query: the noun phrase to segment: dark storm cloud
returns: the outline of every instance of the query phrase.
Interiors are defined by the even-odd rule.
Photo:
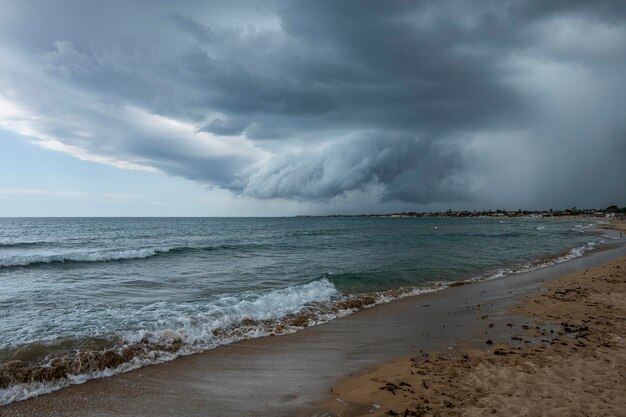
[[[315,152],[283,155],[270,161],[243,178],[243,192],[256,197],[269,198],[276,196],[291,198],[326,198],[339,195],[349,190],[365,190],[372,185],[383,185],[382,201],[397,200],[420,203],[469,199],[463,177],[456,177],[462,171],[463,161],[457,150],[435,140],[421,140],[403,133],[384,133],[368,132],[358,137],[325,147]]]
[[[622,1],[488,1],[317,1],[207,3],[203,2],[112,3],[105,7],[89,2],[42,3],[32,9],[22,3],[13,4],[5,21],[0,21],[1,47],[14,55],[16,64],[0,64],[0,94],[30,117],[0,120],[2,126],[40,138],[50,147],[102,162],[143,166],[260,198],[285,198],[320,201],[374,188],[379,199],[421,203],[487,200],[498,204],[567,204],[574,194],[589,194],[588,204],[598,204],[613,196],[625,201],[626,193],[616,178],[626,177],[626,166],[603,164],[612,149],[624,149],[626,124],[618,104],[626,92],[626,7]],[[581,177],[579,164],[595,167]],[[568,182],[573,179],[588,190],[580,190]],[[592,185],[603,180],[602,194]],[[533,191],[512,193],[530,185]]]

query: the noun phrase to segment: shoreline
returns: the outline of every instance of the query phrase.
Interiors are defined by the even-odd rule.
[[[607,216],[604,212],[600,214],[577,214],[563,213],[555,214],[545,211],[533,211],[520,213],[513,211],[501,211],[483,212],[458,211],[453,213],[445,212],[437,212],[419,213],[415,212],[407,213],[381,213],[359,214],[342,214],[320,215],[298,215],[293,217],[300,218],[369,218],[392,219],[415,219],[419,218],[428,219],[494,219],[496,220],[511,219],[545,220],[566,221],[585,221],[608,222],[625,222],[624,214],[616,214],[612,216]]]
[[[273,357],[282,353],[296,361],[306,360],[305,357],[293,358],[294,355],[275,345],[278,338],[266,337],[266,338],[243,341],[191,356],[179,358],[175,362],[171,362],[154,367],[144,368],[140,370],[106,379],[92,380],[82,385],[74,385],[54,393],[12,404],[1,408],[3,412],[18,412],[6,415],[21,415],[19,410],[31,410],[46,409],[48,415],[61,415],[55,414],[55,403],[73,400],[71,391],[78,391],[89,397],[95,397],[103,387],[106,393],[110,388],[115,392],[114,397],[125,397],[119,391],[118,383],[121,379],[125,383],[129,381],[138,386],[137,393],[143,393],[149,397],[158,395],[159,387],[154,387],[137,385],[137,380],[146,375],[154,376],[157,380],[167,378],[165,374],[172,373],[181,378],[181,385],[187,385],[184,380],[187,367],[182,365],[193,364],[203,366],[203,357],[211,360],[215,358],[230,360],[245,357],[250,360],[249,355],[254,355],[258,352],[250,352],[250,349],[255,350],[259,348]],[[337,356],[337,351],[347,351],[351,355],[350,348],[355,349],[361,357],[354,361],[342,361],[335,358],[332,362],[339,368],[339,372],[313,372],[314,384],[309,384],[316,393],[307,393],[306,385],[300,385],[300,390],[287,395],[287,401],[283,398],[276,401],[270,401],[265,405],[271,408],[271,404],[279,404],[278,409],[290,409],[288,414],[280,414],[277,409],[277,415],[293,415],[294,410],[306,409],[318,399],[325,387],[331,386],[333,381],[342,377],[341,371],[350,373],[371,365],[400,356],[401,352],[412,351],[418,343],[424,350],[434,350],[448,345],[455,340],[464,337],[463,330],[459,330],[460,324],[456,328],[443,326],[443,330],[438,328],[438,322],[442,321],[446,309],[439,306],[440,312],[433,317],[427,318],[427,325],[422,327],[426,330],[431,330],[423,333],[428,340],[412,337],[405,337],[402,344],[396,343],[387,343],[391,345],[385,352],[374,352],[371,348],[355,342],[354,338],[359,337],[358,334],[349,335],[348,339],[328,343],[323,349],[313,349],[312,353],[316,355],[320,361],[325,361],[329,355]],[[311,327],[297,333],[278,337],[295,347],[302,346],[303,343],[315,343],[317,338],[339,337],[338,331],[344,333],[351,324],[357,323],[361,334],[367,334],[368,321],[376,321],[378,316],[387,315],[386,319],[393,330],[400,331],[412,327],[406,323],[399,326],[394,326],[398,316],[407,315],[407,306],[434,299],[433,304],[447,298],[456,293],[456,303],[464,304],[457,298],[464,293],[473,293],[472,297],[478,301],[483,294],[476,294],[476,287],[491,281],[497,284],[487,284],[486,287],[494,287],[502,292],[502,286],[506,287],[505,281],[525,275],[535,275],[542,279],[550,269],[571,269],[573,260],[527,273],[517,274],[513,277],[479,283],[471,285],[454,286],[445,290],[429,295],[419,295],[384,305],[380,305],[373,309],[362,310],[347,318],[326,323],[322,326]],[[251,396],[258,401],[253,407],[249,404],[242,408],[226,406],[214,415],[241,415],[240,411],[253,415],[268,415],[258,409],[258,404],[265,398],[264,389],[259,389],[259,394]],[[230,386],[242,381],[242,376],[245,376],[245,369],[238,367],[241,374],[234,378],[229,373],[223,373],[229,370],[219,366],[215,367],[209,366],[207,370],[223,376],[225,380],[231,379],[231,382],[222,380],[223,385]],[[447,311],[448,315],[454,315],[468,326],[474,326],[471,320],[478,320],[476,316],[480,311],[480,307],[475,307],[471,314],[457,311]],[[84,404],[77,408],[75,414],[68,414],[68,410],[64,410],[62,415],[108,415],[101,410]],[[208,391],[225,397],[226,403],[233,404],[237,391],[236,387],[233,394],[226,394],[222,387],[216,386],[217,380],[209,384]],[[160,415],[154,411],[148,412],[149,407],[143,409],[138,407],[132,415]],[[372,334],[372,339],[387,338],[393,335],[389,332],[379,331]],[[607,247],[576,259],[598,258],[592,255],[602,252],[609,252],[613,249]],[[195,415],[190,412],[184,414],[189,404],[180,404],[177,413],[182,410],[182,415]],[[499,303],[512,297],[508,294],[500,294]],[[261,373],[261,378],[267,379],[270,368]],[[431,337],[431,332],[443,333],[436,337]],[[293,372],[287,371],[285,376],[294,377]],[[284,391],[290,392],[288,385],[283,387]],[[173,390],[184,394],[182,390]],[[124,410],[118,410],[115,414],[118,414]],[[263,362],[264,359],[262,355],[259,359]],[[281,389],[279,385],[272,388]],[[566,267],[558,268],[559,264]],[[524,291],[519,288],[515,291]],[[105,407],[110,410],[110,405]],[[56,413],[61,413],[58,408]],[[253,363],[256,358],[252,357]]]
[[[85,350],[75,355],[59,356],[53,357],[47,365],[38,363],[31,365],[16,358],[0,367],[0,388],[7,387],[7,382],[19,381],[21,385],[8,386],[4,391],[0,390],[0,404],[6,405],[42,395],[46,395],[91,380],[111,377],[137,371],[148,366],[160,365],[193,354],[199,354],[226,345],[260,337],[279,336],[290,334],[354,314],[360,311],[421,294],[442,291],[447,288],[461,286],[533,271],[583,256],[586,252],[604,247],[594,242],[588,242],[584,245],[536,259],[523,264],[504,264],[477,275],[460,276],[454,281],[439,281],[423,287],[406,287],[380,292],[345,296],[330,303],[317,311],[307,310],[301,313],[289,315],[280,320],[255,322],[251,320],[245,323],[245,332],[235,328],[220,334],[224,341],[208,348],[188,346],[168,334],[166,339],[154,341],[149,339],[131,343],[117,344],[104,350]],[[608,230],[589,225],[581,227],[580,231],[613,240]],[[44,381],[26,384],[21,381]],[[77,373],[75,369],[86,369]]]
[[[416,416],[455,415],[461,416],[562,415],[623,415],[626,405],[626,329],[623,322],[626,312],[626,256],[566,275],[545,283],[541,292],[524,296],[507,309],[506,322],[486,317],[476,340],[459,343],[454,350],[407,356],[367,369],[352,377],[345,378],[333,387],[330,395],[320,406],[327,416],[391,415]],[[504,326],[504,332],[498,334],[493,330]]]

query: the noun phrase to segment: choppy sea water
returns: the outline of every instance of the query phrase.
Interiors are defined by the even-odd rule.
[[[291,332],[341,317],[360,309],[409,295],[439,290],[456,281],[496,278],[574,258],[602,243],[601,238],[584,232],[589,223],[524,219],[247,218],[60,218],[56,219],[0,219],[0,404],[5,404],[93,378],[111,375],[244,339]]]

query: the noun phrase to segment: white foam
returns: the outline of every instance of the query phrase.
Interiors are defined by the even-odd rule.
[[[34,264],[38,264],[60,262],[101,262],[117,260],[134,259],[140,259],[154,256],[159,253],[165,253],[171,250],[170,248],[144,248],[142,249],[91,251],[80,251],[56,254],[40,254],[16,256],[10,256],[0,257],[0,267],[5,267],[26,266]]]
[[[267,336],[276,332],[270,327],[263,327],[259,322],[281,324],[281,319],[300,313],[311,314],[307,326],[319,325],[338,318],[348,316],[359,308],[333,309],[332,302],[350,299],[350,297],[342,297],[334,285],[326,279],[316,281],[273,291],[261,295],[255,294],[244,294],[239,297],[224,297],[208,306],[204,311],[178,317],[174,323],[162,323],[165,328],[161,330],[143,330],[126,336],[126,343],[147,343],[168,346],[177,341],[182,341],[182,348],[173,353],[159,350],[148,351],[145,355],[136,357],[114,369],[108,369],[76,375],[68,375],[67,379],[51,382],[22,384],[0,390],[0,405],[22,400],[51,392],[72,384],[79,384],[91,379],[105,377],[138,369],[146,366],[170,361],[180,356],[196,353],[241,340]],[[518,269],[500,269],[495,273],[468,280],[468,282],[480,280],[501,278],[517,272],[526,272],[574,259],[593,249],[604,241],[589,242],[585,245],[571,250],[568,254],[540,264],[527,264]],[[451,283],[436,282],[428,287],[412,287],[373,294],[374,303],[363,306],[367,308],[393,301],[397,299],[441,290],[448,287]],[[288,334],[298,331],[302,326],[285,325],[276,334]],[[149,306],[158,315],[159,303]],[[253,320],[251,325],[242,324],[246,320]],[[224,331],[216,335],[214,331]]]
[[[257,325],[242,325],[243,320],[250,319],[256,322],[273,322],[280,325],[282,318],[302,312],[310,313],[311,317],[306,327],[321,324],[354,313],[359,308],[333,309],[331,301],[339,302],[351,298],[341,296],[334,285],[327,278],[302,285],[294,286],[272,292],[246,300],[238,300],[232,297],[224,298],[206,314],[180,318],[183,326],[176,329],[166,329],[159,331],[141,331],[127,337],[127,343],[148,343],[167,346],[177,340],[183,340],[183,347],[174,353],[155,350],[148,352],[142,356],[138,356],[114,369],[107,369],[75,375],[67,375],[66,379],[49,382],[14,385],[6,389],[0,389],[0,406],[51,392],[73,384],[80,384],[89,380],[128,372],[147,366],[170,361],[178,357],[212,349],[218,346],[232,343],[237,341],[268,336],[276,331]],[[434,283],[432,286],[391,291],[375,294],[374,303],[363,307],[368,308],[401,298],[440,290],[448,286],[444,283]],[[288,334],[301,330],[301,326],[284,325],[278,334]],[[217,337],[212,331],[230,329],[238,330]]]
[[[505,277],[515,273],[521,273],[528,272],[558,264],[583,256],[585,253],[594,249],[605,242],[601,240],[599,241],[591,241],[582,246],[571,249],[567,254],[539,263],[528,263],[514,270],[507,268],[497,270],[495,273],[491,273],[471,280],[469,281],[476,281],[496,279]]]
[[[0,389],[0,406],[9,404],[16,401],[21,401],[26,399],[53,392],[70,385],[70,380],[60,380],[53,382],[36,382],[10,386],[5,389]]]
[[[229,329],[245,320],[261,321],[278,320],[292,314],[300,313],[306,307],[315,303],[323,303],[339,297],[339,293],[333,284],[324,279],[306,284],[273,291],[260,296],[248,295],[248,299],[239,299],[232,297],[225,297],[207,308],[206,312],[195,314],[177,319],[179,327],[175,327],[171,324],[165,324],[169,328],[159,331],[143,331],[127,336],[127,340],[131,343],[136,343],[142,340],[146,340],[151,343],[160,344],[179,339],[192,351],[215,347],[217,343],[222,344],[223,340],[217,340],[213,333],[217,330]]]
[[[493,278],[501,278],[509,275],[514,272],[513,270],[506,268],[504,269],[500,269],[494,274]]]
[[[548,266],[554,264],[560,263],[580,257],[584,255],[588,251],[595,249],[599,245],[606,243],[602,240],[597,242],[591,241],[582,246],[577,248],[573,248],[569,253],[565,255],[548,262],[543,266]]]
[[[575,231],[582,233],[585,233],[587,229],[591,228],[600,224],[603,222],[597,222],[597,223],[577,224],[572,227],[572,230]]]

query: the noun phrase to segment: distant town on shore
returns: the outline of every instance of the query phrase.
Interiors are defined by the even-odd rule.
[[[546,210],[506,210],[502,209],[477,211],[477,210],[468,211],[470,210],[457,211],[451,210],[435,212],[410,212],[375,214],[340,214],[316,216],[312,215],[302,215],[296,217],[354,217],[377,218],[431,218],[464,217],[520,217],[543,218],[554,218],[556,217],[565,218],[569,217],[574,218],[612,218],[620,220],[626,220],[626,207],[621,208],[615,205],[602,209],[591,208],[583,209],[579,209],[575,207],[559,210],[550,209]]]

